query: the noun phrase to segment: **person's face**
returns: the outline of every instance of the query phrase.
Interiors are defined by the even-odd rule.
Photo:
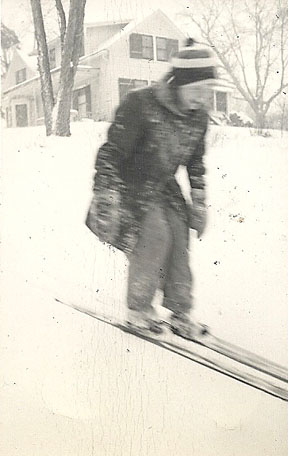
[[[184,109],[189,110],[194,110],[203,108],[208,110],[211,98],[212,88],[207,84],[202,85],[198,85],[194,83],[191,84],[182,85],[178,87],[178,96],[180,103]]]

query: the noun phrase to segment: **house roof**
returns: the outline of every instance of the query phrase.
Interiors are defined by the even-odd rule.
[[[39,77],[38,68],[38,57],[35,55],[28,55],[19,49],[15,47],[13,51],[13,56],[10,63],[7,74],[6,75],[4,80],[3,78],[2,93],[4,94],[11,91],[18,87],[23,85],[28,82],[38,78]],[[29,78],[21,83],[16,84],[12,86],[7,86],[7,84],[13,80],[14,82],[14,79],[11,80],[10,75],[13,70],[12,64],[16,58],[20,62],[22,62],[21,65],[29,70]],[[18,67],[19,69],[19,64]]]
[[[92,22],[86,21],[84,22],[84,26],[87,27],[94,27],[111,26],[125,24],[132,22],[132,19],[122,19],[124,20],[106,21]]]
[[[55,43],[60,42],[60,37],[59,35],[55,37],[50,40],[47,41],[48,46],[50,46],[50,45]]]

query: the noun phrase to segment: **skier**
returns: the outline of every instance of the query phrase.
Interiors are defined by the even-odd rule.
[[[197,323],[191,316],[193,302],[191,294],[192,278],[189,263],[189,229],[196,230],[200,238],[204,233],[207,215],[205,200],[205,168],[204,164],[205,144],[208,117],[207,108],[212,86],[216,81],[215,59],[211,50],[189,39],[185,47],[179,50],[171,59],[171,71],[155,85],[131,91],[116,110],[115,119],[109,129],[107,142],[99,149],[95,165],[94,194],[86,223],[100,239],[125,252],[129,261],[127,300],[127,322],[137,328],[155,333],[162,333],[162,325],[151,303],[158,288],[163,290],[163,306],[171,311],[170,326],[175,333],[186,338],[193,338],[206,331],[204,326]],[[186,167],[191,187],[191,204],[185,200],[174,174],[180,165]]]

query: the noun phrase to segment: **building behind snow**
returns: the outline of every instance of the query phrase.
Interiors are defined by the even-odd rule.
[[[182,45],[186,37],[181,31],[160,9],[140,21],[123,20],[118,22],[100,23],[84,23],[83,47],[75,78],[71,111],[72,117],[79,120],[87,118],[97,121],[108,121],[112,120],[115,108],[123,98],[129,90],[146,86],[152,84],[164,75],[169,69],[169,56]],[[37,55],[28,56],[16,48],[2,88],[2,104],[7,127],[32,126],[42,124],[44,120],[39,74],[37,68]],[[211,110],[228,114],[232,88],[228,82],[215,90],[211,99]],[[51,71],[54,89],[56,93],[60,73],[61,53],[60,38],[56,38],[48,43]]]

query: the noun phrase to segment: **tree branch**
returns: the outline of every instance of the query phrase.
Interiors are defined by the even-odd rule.
[[[243,56],[241,46],[240,44],[238,45],[239,55],[236,51],[234,43],[232,42],[230,37],[225,27],[223,26],[222,25],[222,29],[226,36],[226,37],[230,44],[230,48],[236,59],[241,70],[246,89],[250,97],[253,98],[253,95],[248,83],[245,67],[244,57]],[[231,65],[229,65],[231,69]]]
[[[282,87],[279,87],[279,88],[268,100],[264,102],[265,106],[265,113],[267,113],[269,108],[270,107],[272,102],[278,97],[283,90],[284,89],[287,87],[288,87],[288,83],[284,83]]]
[[[57,11],[60,32],[61,50],[63,54],[64,45],[66,30],[66,17],[62,2],[61,0],[55,0],[55,3]]]
[[[252,108],[258,120],[263,118],[273,101],[287,85],[286,78],[288,64],[286,39],[288,16],[288,10],[286,6],[282,8],[283,2],[279,0],[279,5],[263,0],[245,0],[241,3],[235,0],[202,0],[202,18],[189,14],[191,21],[199,30],[204,39],[214,50],[222,66],[230,76],[236,88]],[[268,82],[272,76],[276,61],[280,77],[279,86],[275,89],[271,84],[270,97],[264,101],[264,95],[268,90]],[[241,35],[241,41],[237,38]],[[279,14],[275,15],[278,10]]]

